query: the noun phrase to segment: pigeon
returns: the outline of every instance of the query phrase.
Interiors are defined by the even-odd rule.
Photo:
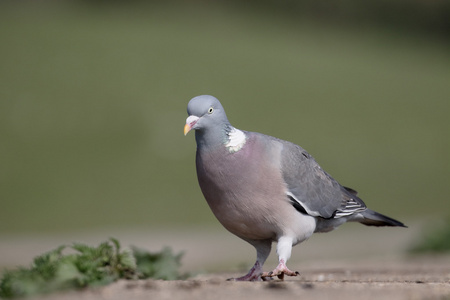
[[[240,130],[231,125],[219,100],[209,95],[202,95],[193,98],[188,102],[187,111],[188,115],[184,129],[185,137],[190,130],[195,130],[196,149],[196,170],[200,188],[211,210],[220,223],[230,232],[254,246],[257,253],[256,262],[247,274],[241,277],[231,279],[238,281],[252,281],[269,280],[275,277],[283,280],[285,276],[298,276],[298,272],[289,270],[286,264],[291,255],[292,247],[308,239],[313,233],[331,231],[346,222],[357,222],[370,226],[393,226],[406,227],[403,223],[369,209],[353,189],[341,185],[319,166],[313,157],[301,147],[293,143],[259,133]],[[279,264],[272,272],[263,272],[263,266],[271,251],[272,242],[278,243],[276,248]]]

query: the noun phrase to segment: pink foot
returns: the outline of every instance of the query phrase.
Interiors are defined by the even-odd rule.
[[[261,276],[262,272],[262,269],[258,261],[255,264],[250,270],[247,274],[241,277],[236,278],[232,278],[226,279],[229,281],[258,281],[262,280]]]
[[[281,259],[278,266],[272,271],[270,272],[265,272],[261,274],[261,278],[264,280],[265,280],[274,276],[277,276],[280,280],[284,280],[284,275],[291,276],[295,276],[299,275],[299,272],[295,271],[295,272],[288,269],[283,259]]]

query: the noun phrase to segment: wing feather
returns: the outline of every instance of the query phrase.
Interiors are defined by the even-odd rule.
[[[353,189],[342,186],[319,166],[315,159],[299,146],[289,142],[283,141],[282,160],[282,174],[287,187],[287,196],[291,201],[295,201],[308,215],[325,218],[338,218],[348,216],[366,209],[364,202],[357,196],[357,192]]]

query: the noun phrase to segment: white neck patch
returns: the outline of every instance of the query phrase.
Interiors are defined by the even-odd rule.
[[[237,152],[238,151],[243,147],[246,142],[246,135],[240,130],[233,127],[232,128],[228,134],[229,141],[228,139],[228,141],[225,145],[231,153]]]

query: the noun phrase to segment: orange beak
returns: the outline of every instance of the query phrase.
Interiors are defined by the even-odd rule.
[[[186,136],[188,132],[192,129],[190,125],[191,124],[185,124],[184,129],[184,135]]]
[[[199,119],[199,117],[191,115],[186,120],[186,125],[184,127],[184,135],[186,136],[189,131],[193,128]]]

